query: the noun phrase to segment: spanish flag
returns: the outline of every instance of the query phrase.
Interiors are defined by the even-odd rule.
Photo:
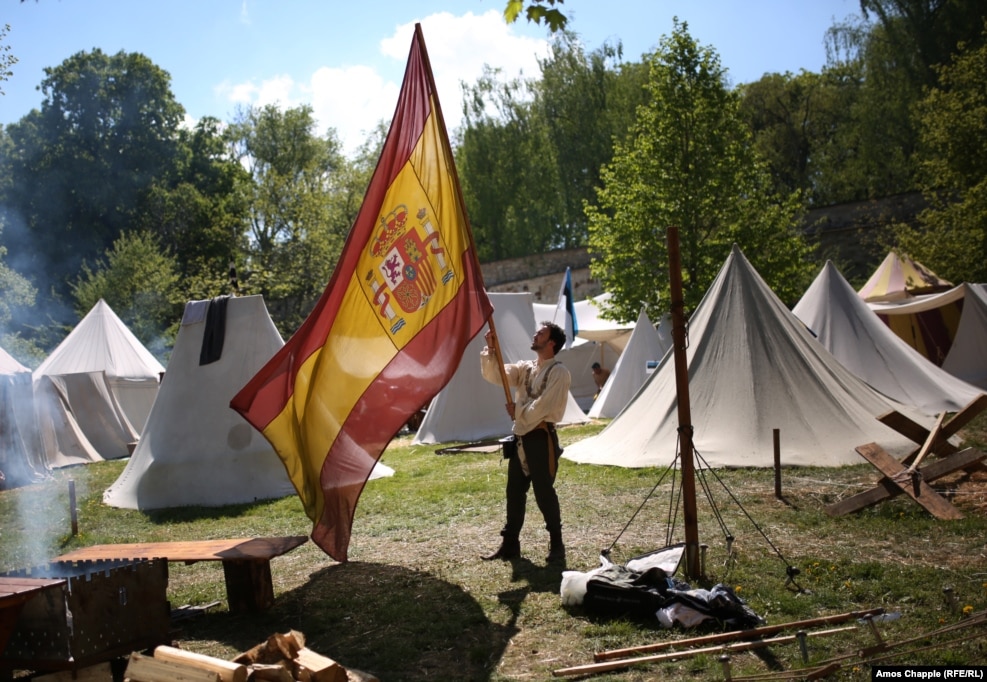
[[[405,75],[394,117],[368,190],[330,282],[308,318],[286,344],[233,399],[230,406],[265,435],[279,455],[313,525],[312,540],[334,559],[345,563],[357,501],[371,472],[386,446],[403,425],[447,383],[459,364],[465,349],[493,312],[485,291],[420,25],[416,26]]]

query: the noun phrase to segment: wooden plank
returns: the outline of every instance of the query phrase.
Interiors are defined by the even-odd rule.
[[[217,674],[221,682],[246,682],[248,674],[247,666],[229,661],[165,645],[155,647],[153,654],[155,659],[184,664]]]
[[[899,484],[894,477],[907,471],[900,463],[875,443],[872,443],[855,448],[857,452],[877,468],[894,483],[906,494],[937,518],[944,520],[956,520],[964,518],[963,514],[951,504],[943,498],[923,480],[919,477],[917,494],[910,476]]]
[[[181,561],[192,563],[199,561],[211,561],[269,559],[286,553],[307,542],[307,536],[287,536],[279,537],[225,539],[93,545],[58,556],[55,561],[94,561],[114,559],[127,559],[131,560],[161,558],[170,561]]]
[[[17,605],[29,599],[37,592],[56,584],[65,582],[65,578],[37,578],[22,576],[0,576],[0,608]]]
[[[137,652],[132,652],[124,676],[125,682],[219,682],[219,674],[186,664],[157,659],[151,656],[146,656]]]
[[[798,635],[786,635],[767,639],[731,643],[701,648],[614,660],[554,670],[552,673],[554,677],[579,676],[629,668],[635,665],[684,659],[710,654],[744,651],[798,641]],[[855,630],[855,626],[805,633],[809,637],[824,637]]]
[[[825,507],[825,512],[832,517],[836,517],[855,512],[901,494],[901,489],[887,477],[883,477],[875,487],[839,501]],[[926,482],[931,482],[977,463],[985,458],[987,454],[974,448],[968,448],[957,453],[930,463],[920,469],[921,476]]]
[[[825,625],[839,624],[848,621],[870,617],[884,613],[884,608],[877,607],[865,610],[850,612],[746,629],[698,636],[684,639],[664,641],[640,646],[596,652],[593,660],[597,662],[623,658],[675,648],[689,647],[704,644],[715,644],[735,640],[758,639],[787,630],[798,630]]]
[[[981,413],[987,409],[987,394],[982,393],[949,419],[943,423],[941,432],[930,450],[940,456],[947,456],[957,452],[960,448],[947,441]],[[895,411],[891,411],[877,418],[883,423],[916,443],[923,443],[929,436],[929,430],[905,416]],[[912,461],[920,450],[916,449],[902,460],[906,464]]]

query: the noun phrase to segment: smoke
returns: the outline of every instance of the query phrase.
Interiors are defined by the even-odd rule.
[[[64,301],[58,292],[65,290],[65,269],[63,265],[46,262],[43,255],[46,251],[39,242],[39,236],[30,230],[19,212],[6,205],[0,205],[0,243],[7,249],[2,261],[8,268],[25,279],[36,292],[32,305],[16,304],[10,305],[10,320],[0,319],[0,336],[16,335],[21,338],[36,340],[34,344],[44,349],[49,348],[52,340],[58,341],[66,329],[78,318],[72,306]]]

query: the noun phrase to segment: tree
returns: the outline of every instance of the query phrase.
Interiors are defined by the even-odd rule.
[[[529,85],[518,78],[499,84],[497,71],[487,69],[476,84],[467,87],[464,108],[464,121],[455,153],[466,206],[481,261],[500,260],[548,250],[554,246],[553,235],[560,216],[557,169],[544,121],[534,113],[528,94]]]
[[[247,249],[248,197],[251,179],[246,170],[230,156],[218,119],[207,116],[198,122],[193,130],[181,130],[176,164],[172,174],[157,181],[150,187],[134,226],[152,232],[175,260],[180,278],[180,286],[185,299],[204,299],[230,292],[229,263],[241,260]]]
[[[924,194],[931,206],[920,215],[921,227],[898,226],[896,236],[902,249],[950,281],[987,282],[987,95],[983,86],[987,81],[987,40],[983,40],[975,50],[963,46],[950,65],[938,68],[938,86],[930,90],[918,107],[922,141],[920,171]],[[982,34],[987,38],[987,21]]]
[[[10,46],[5,44],[0,44],[0,82],[8,80],[13,74],[11,68],[19,60],[10,51]],[[5,24],[0,30],[0,43],[2,43],[10,29],[9,24]],[[0,88],[0,94],[4,94],[2,88]]]
[[[102,298],[107,303],[142,343],[160,353],[173,342],[183,307],[186,301],[177,285],[179,278],[174,259],[166,254],[154,236],[148,232],[129,232],[122,235],[92,268],[84,261],[81,275],[73,282],[72,289],[76,304],[76,313],[80,319]],[[165,339],[165,332],[170,326],[171,330]]]
[[[561,31],[565,29],[568,19],[566,15],[555,6],[564,4],[564,0],[529,0],[527,7],[524,0],[507,0],[504,12],[505,22],[510,23],[515,22],[523,12],[529,22],[540,24],[545,23],[553,33]]]
[[[324,289],[336,264],[350,225],[344,216],[332,210],[330,198],[337,189],[344,163],[340,144],[332,129],[322,138],[315,134],[316,123],[310,106],[306,105],[281,111],[275,104],[242,110],[227,132],[233,157],[246,167],[251,177],[249,204],[249,249],[243,274],[245,291],[263,294],[282,332],[289,335],[301,324]]]
[[[121,52],[111,57],[98,50],[77,53],[55,68],[47,68],[40,89],[44,97],[40,111],[35,110],[7,129],[10,139],[0,164],[10,179],[2,200],[33,236],[31,272],[62,273],[52,284],[56,296],[67,300],[71,281],[83,259],[93,260],[105,252],[119,236],[132,227],[148,187],[172,170],[178,146],[177,130],[185,111],[170,93],[170,76],[141,54]]]
[[[612,158],[614,140],[627,134],[636,107],[645,100],[646,71],[643,64],[620,63],[621,47],[605,45],[592,53],[586,53],[574,35],[563,32],[553,39],[551,56],[540,62],[541,75],[538,79],[499,81],[497,71],[488,69],[475,85],[467,87],[464,106],[465,116],[456,145],[456,159],[481,261],[500,260],[537,252],[585,245],[588,235],[583,203],[594,199],[594,188],[599,184],[600,168]]]
[[[673,33],[662,40],[656,53],[650,57],[649,105],[639,108],[632,138],[617,145],[612,162],[603,170],[598,206],[588,205],[592,273],[613,296],[614,317],[624,321],[635,320],[643,305],[651,319],[659,319],[669,308],[666,226],[679,227],[686,309],[691,311],[698,303],[736,242],[775,291],[785,302],[794,303],[804,290],[810,275],[806,270],[807,249],[798,230],[800,204],[798,195],[776,196],[761,161],[756,157],[749,129],[741,121],[737,94],[726,87],[725,74],[713,50],[699,46],[689,35],[687,25],[676,20]]]

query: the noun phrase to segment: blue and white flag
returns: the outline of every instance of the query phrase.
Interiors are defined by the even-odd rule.
[[[560,290],[558,304],[554,315],[553,322],[566,330],[566,343],[564,348],[567,349],[571,347],[575,338],[578,333],[578,328],[574,304],[571,275],[571,270],[567,267],[562,285]]]

